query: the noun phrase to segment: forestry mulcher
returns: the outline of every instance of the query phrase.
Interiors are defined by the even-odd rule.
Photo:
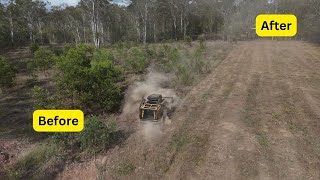
[[[163,112],[167,110],[167,106],[168,102],[166,99],[171,99],[173,102],[173,98],[171,97],[162,97],[162,95],[160,94],[152,94],[148,96],[147,99],[142,99],[139,110],[139,116],[141,120],[146,119],[151,117],[155,120],[157,120],[160,118],[162,118]]]

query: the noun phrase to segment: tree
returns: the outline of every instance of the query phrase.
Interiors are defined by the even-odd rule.
[[[68,51],[67,55],[61,58],[58,64],[58,72],[56,81],[57,81],[59,96],[63,99],[65,103],[63,107],[65,106],[69,108],[80,108],[88,111],[93,110],[114,111],[119,107],[122,97],[121,89],[117,82],[122,81],[122,73],[120,69],[112,63],[112,55],[106,51],[100,50],[96,50],[89,46],[80,45],[79,47],[73,48]]]
[[[6,8],[6,16],[4,16],[8,19],[10,26],[10,31],[11,43],[11,47],[13,47],[14,43],[14,18],[16,18],[15,15],[14,10],[15,12],[16,6],[14,4],[13,0],[10,0]]]
[[[204,33],[209,34],[213,36],[222,34],[223,38],[230,37],[242,36],[248,33],[255,23],[255,15],[262,13],[291,13],[296,15],[299,20],[299,31],[297,36],[314,40],[319,38],[320,1],[316,0],[307,0],[303,1],[295,0],[290,1],[284,0],[166,0],[135,0],[127,1],[127,6],[121,7],[112,1],[108,0],[81,0],[77,6],[73,7],[64,4],[47,9],[48,4],[41,0],[7,0],[5,4],[0,4],[0,46],[4,47],[13,46],[21,46],[32,43],[46,44],[47,43],[86,43],[93,44],[97,48],[108,43],[114,43],[120,41],[134,41],[146,43],[172,39],[174,40],[185,39],[188,35],[194,39]]]
[[[99,48],[102,43],[103,45],[104,41],[104,28],[103,24],[102,17],[105,11],[107,11],[110,3],[106,0],[82,0],[80,1],[80,5],[85,11],[87,16],[90,21],[90,24],[92,32],[92,36],[95,47]]]

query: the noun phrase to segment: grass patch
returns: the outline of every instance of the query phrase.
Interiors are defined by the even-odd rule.
[[[191,141],[187,133],[183,132],[179,132],[179,133],[174,135],[170,143],[170,146],[176,150],[178,152],[180,152],[187,144],[191,142]]]
[[[15,163],[6,169],[6,179],[54,179],[57,174],[63,170],[66,161],[73,161],[76,159],[86,158],[110,148],[116,143],[120,143],[124,135],[116,131],[115,123],[106,123],[97,117],[91,117],[87,118],[86,117],[85,128],[81,133],[56,133],[46,140],[46,143],[33,149]],[[130,171],[131,167],[123,170],[124,173]]]
[[[244,118],[244,122],[250,127],[254,127],[258,125],[260,120],[253,115],[256,113],[257,105],[256,99],[257,99],[259,85],[260,83],[260,75],[254,75],[253,78],[252,82],[250,84],[247,97],[246,100],[245,112]]]
[[[51,143],[47,143],[37,147],[27,154],[19,159],[16,163],[6,168],[6,174],[8,179],[53,179],[56,175],[59,172],[63,169],[63,165],[66,157],[64,151],[64,149],[56,145]]]
[[[135,169],[134,163],[133,165],[131,162],[126,161],[122,163],[119,166],[118,171],[117,169],[117,174],[121,176],[125,176],[131,174]]]
[[[268,140],[266,134],[262,132],[258,133],[256,133],[256,139],[257,141],[260,145],[261,146],[264,148],[267,148],[268,146]]]
[[[160,172],[164,173],[168,172],[171,166],[174,162],[179,152],[181,152],[185,149],[186,145],[190,143],[191,142],[191,138],[189,137],[185,131],[181,130],[176,134],[174,134],[165,151],[161,151],[161,155],[156,158],[156,162],[155,162],[157,170],[158,168]]]

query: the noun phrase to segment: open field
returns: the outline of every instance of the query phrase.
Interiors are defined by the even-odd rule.
[[[151,144],[144,141],[139,131],[133,134],[122,146],[112,149],[104,156],[100,157],[100,166],[104,167],[102,173],[108,179],[112,178],[137,179],[293,179],[320,179],[320,142],[319,138],[320,126],[320,48],[309,43],[289,41],[253,41],[251,42],[241,42],[217,68],[193,89],[186,97],[171,119],[172,123],[161,128],[161,140]],[[74,168],[63,172],[59,178],[86,177],[96,178],[88,174],[102,169],[89,163],[85,171]]]

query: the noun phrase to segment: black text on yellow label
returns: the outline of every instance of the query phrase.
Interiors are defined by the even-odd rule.
[[[33,114],[33,127],[35,131],[40,132],[79,132],[83,130],[84,126],[84,113],[80,110],[35,110]]]
[[[291,14],[261,14],[256,17],[256,34],[259,36],[264,37],[279,36],[284,37],[288,37],[295,36],[297,32],[297,17]]]

